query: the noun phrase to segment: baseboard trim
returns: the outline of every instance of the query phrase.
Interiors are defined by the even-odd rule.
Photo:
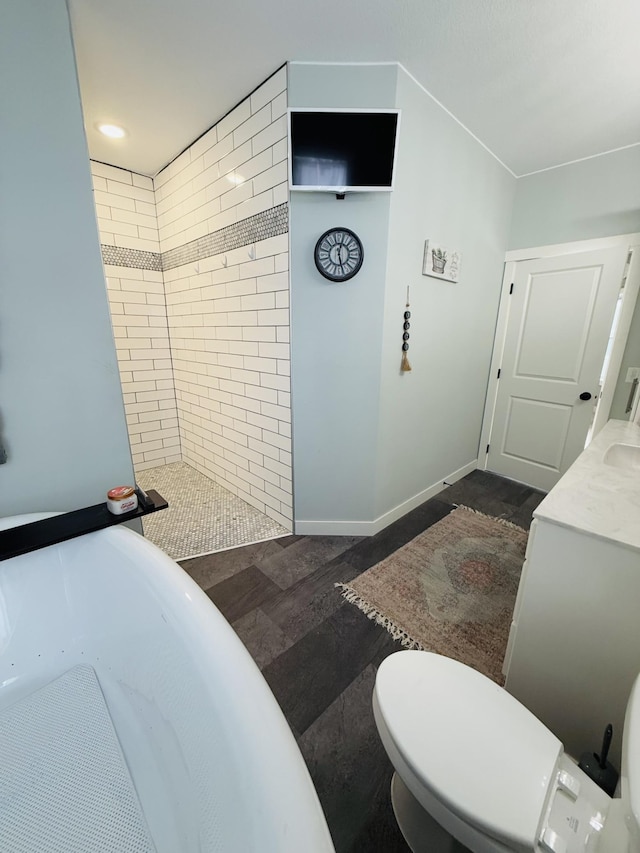
[[[448,485],[452,484],[473,471],[478,467],[478,459],[473,460],[427,488],[373,520],[369,521],[351,521],[329,520],[325,521],[303,520],[297,520],[294,525],[295,535],[344,535],[369,536],[374,535],[444,489]]]

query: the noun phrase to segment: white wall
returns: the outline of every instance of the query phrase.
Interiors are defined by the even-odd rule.
[[[532,247],[636,232],[640,232],[640,145],[518,179],[508,248],[512,249]]]
[[[396,106],[402,110],[402,132],[396,167],[396,186],[391,198],[382,349],[376,516],[384,514],[476,460],[511,211],[516,181],[504,167],[428,96],[402,68],[398,76]],[[456,284],[421,275],[425,238],[462,252],[460,279]],[[411,373],[400,374],[403,317],[407,286],[410,286],[411,319],[409,359],[413,369]]]
[[[289,529],[292,523],[292,491],[289,329],[287,142],[286,132],[287,78],[283,67],[166,168],[154,180],[183,459]]]
[[[93,206],[91,181],[67,10],[64,0],[3,3],[0,14],[0,73],[5,84],[0,88],[0,145],[3,165],[0,198],[0,410],[2,418],[2,438],[10,458],[0,469],[0,515],[39,510],[67,510],[101,502],[108,487],[134,479]]]
[[[636,306],[629,333],[623,357],[610,412],[610,419],[628,419],[630,414],[625,411],[631,390],[632,384],[626,381],[626,375],[629,367],[640,367],[640,301]]]
[[[369,531],[391,520],[387,515],[399,506],[398,516],[426,497],[423,492],[459,468],[475,465],[515,179],[396,65],[350,66],[290,65],[289,96],[290,106],[399,107],[402,111],[395,189],[392,193],[354,194],[341,201],[324,194],[291,193],[292,327],[296,530],[307,532]],[[333,225],[352,227],[364,242],[365,261],[361,273],[345,284],[330,284],[316,272],[312,257],[317,236]],[[421,276],[424,240],[429,238],[460,249],[463,257],[461,281],[457,286]],[[411,286],[410,374],[399,374],[407,284]]]
[[[376,491],[376,451],[378,442],[382,328],[386,274],[390,193],[349,194],[343,201],[328,193],[291,192],[292,374],[294,447],[295,456],[294,483],[296,530],[303,530],[305,523],[370,521],[374,516]],[[347,66],[295,64],[289,65],[289,103],[291,107],[331,107],[394,108],[397,72],[397,65]],[[364,263],[357,276],[345,283],[331,283],[317,272],[312,255],[318,237],[332,225],[351,228],[363,241]],[[317,532],[324,532],[322,528],[308,528]],[[326,529],[338,532],[339,526]]]
[[[181,460],[177,410],[173,374],[153,183],[151,178],[93,161],[91,168],[110,307],[134,466],[136,471]]]

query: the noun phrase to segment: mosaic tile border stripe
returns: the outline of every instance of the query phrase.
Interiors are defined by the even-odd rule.
[[[167,270],[256,242],[288,232],[288,203],[284,203],[230,225],[176,248],[162,253],[163,270]]]
[[[101,244],[103,263],[116,266],[161,271],[167,270],[241,247],[288,232],[288,202],[279,205],[213,232],[176,248],[160,253],[130,249]]]
[[[101,244],[102,257],[104,265],[109,265],[158,271],[162,271],[162,255],[158,253],[148,251],[124,248],[105,244]]]

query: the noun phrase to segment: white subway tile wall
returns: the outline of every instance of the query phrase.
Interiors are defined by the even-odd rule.
[[[288,529],[292,528],[291,438],[289,326],[289,245],[286,220],[287,186],[286,71],[282,68],[154,179],[165,287],[183,460]],[[201,238],[239,223],[227,244],[237,246],[237,234],[246,234],[248,217],[255,217],[249,230],[254,242],[182,263],[179,248],[198,240],[191,249],[206,243]],[[282,214],[272,210],[281,205]]]
[[[160,465],[181,460],[180,440],[169,336],[153,185],[150,178],[92,161],[91,167],[110,307],[135,472]]]
[[[98,218],[135,467],[139,470],[181,459],[290,530],[293,518],[292,501],[289,325],[289,268],[286,97],[286,70],[281,69],[152,180],[96,162],[92,164]]]
[[[158,253],[160,251],[154,189],[152,178],[135,174],[123,169],[92,161],[91,166],[93,181],[95,202],[101,243],[111,246]]]

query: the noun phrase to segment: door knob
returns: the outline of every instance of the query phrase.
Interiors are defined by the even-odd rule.
[[[590,400],[592,397],[591,393],[585,391],[580,394],[579,397],[581,400],[586,401]]]

